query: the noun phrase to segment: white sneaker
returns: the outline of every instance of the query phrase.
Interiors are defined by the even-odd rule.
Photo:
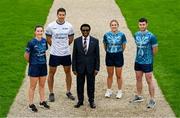
[[[122,98],[122,90],[118,90],[116,97],[118,99]]]
[[[105,97],[108,98],[110,98],[112,94],[112,90],[111,89],[107,89],[106,94],[105,92]]]

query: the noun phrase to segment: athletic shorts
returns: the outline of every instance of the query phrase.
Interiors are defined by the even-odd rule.
[[[49,66],[54,67],[56,67],[60,65],[66,66],[70,66],[71,64],[71,55],[64,56],[60,56],[50,55],[49,64]]]
[[[153,64],[140,64],[136,62],[135,61],[135,66],[134,67],[135,71],[141,71],[145,73],[152,72],[153,70]]]
[[[30,64],[28,70],[28,76],[33,77],[38,77],[47,76],[47,64]]]
[[[114,53],[108,53],[107,51],[106,56],[106,60],[105,58],[106,62],[106,66],[110,66],[121,67],[124,65],[124,61],[123,54],[122,52]]]

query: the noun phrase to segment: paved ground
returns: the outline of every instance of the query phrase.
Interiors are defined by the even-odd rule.
[[[38,113],[30,113],[27,109],[27,90],[29,81],[27,75],[26,77],[9,112],[8,117],[113,117],[111,116],[118,117],[174,117],[174,114],[168,104],[165,100],[159,88],[156,85],[156,94],[157,106],[155,109],[151,110],[146,109],[146,105],[148,98],[147,84],[145,82],[143,91],[145,99],[145,101],[139,104],[129,103],[135,93],[135,75],[133,69],[133,65],[135,49],[134,41],[133,41],[131,33],[127,27],[126,23],[119,9],[113,0],[91,0],[87,1],[83,0],[54,0],[54,3],[51,9],[45,26],[50,22],[56,19],[56,10],[60,7],[66,8],[67,12],[67,20],[73,24],[75,31],[75,37],[79,36],[80,34],[79,28],[82,23],[88,23],[92,26],[91,35],[97,37],[100,41],[101,68],[101,69],[96,79],[96,93],[95,93],[97,108],[93,110],[89,108],[86,96],[85,101],[85,105],[78,109],[72,108],[76,101],[70,101],[65,95],[65,85],[64,74],[61,67],[59,67],[58,72],[55,77],[55,86],[56,102],[50,103],[51,109],[49,110],[44,110],[40,108]],[[120,99],[116,99],[114,94],[112,98],[108,99],[104,98],[104,94],[106,90],[106,79],[107,75],[104,61],[105,57],[105,51],[103,50],[102,41],[103,34],[107,31],[109,31],[109,21],[112,19],[117,19],[120,24],[120,30],[125,33],[128,41],[126,50],[124,54],[125,56],[125,65],[123,71],[123,77],[124,83],[123,90],[124,96]],[[75,75],[73,77],[73,81],[72,92],[76,95]],[[116,81],[114,77],[113,89],[115,94],[117,89]],[[38,91],[36,91],[36,97],[34,101],[38,105],[39,98]],[[47,83],[46,85],[46,95],[48,95]]]

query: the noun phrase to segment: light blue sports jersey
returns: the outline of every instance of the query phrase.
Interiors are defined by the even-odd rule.
[[[136,32],[134,36],[135,42],[137,47],[136,58],[135,62],[139,63],[140,64],[152,64],[153,62],[153,47],[159,46],[158,45],[156,37],[150,32],[148,31],[143,32],[139,31],[137,32]]]
[[[123,51],[122,44],[126,44],[127,42],[126,38],[124,34],[125,33],[120,32],[114,33],[110,31],[106,33],[105,33],[103,38],[103,42],[106,47],[106,52],[113,53],[121,52]]]
[[[27,52],[30,54],[29,61],[30,64],[46,64],[46,50],[48,49],[48,45],[47,44],[46,39],[42,38],[39,42],[38,40],[34,38],[33,40],[32,38],[32,40],[28,42],[27,46],[26,51]]]

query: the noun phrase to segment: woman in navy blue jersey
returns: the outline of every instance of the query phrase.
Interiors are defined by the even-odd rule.
[[[39,106],[45,108],[49,109],[50,108],[45,100],[45,88],[44,88],[46,80],[47,72],[46,55],[46,51],[48,48],[46,40],[42,36],[44,31],[43,26],[36,26],[35,29],[35,37],[31,40],[28,42],[26,50],[24,56],[27,62],[29,62],[28,74],[30,78],[30,85],[28,95],[29,93],[29,104],[28,108],[33,112],[37,112],[38,111],[35,105],[33,104],[34,94],[37,83],[39,83],[39,87],[40,101]]]

